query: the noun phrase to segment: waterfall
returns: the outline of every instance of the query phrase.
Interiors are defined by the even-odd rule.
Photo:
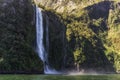
[[[47,20],[45,28],[43,25],[43,21],[42,12],[40,8],[36,7],[36,36],[37,40],[36,38],[37,42],[36,40],[37,46],[37,52],[39,56],[43,62],[44,66],[44,73],[47,74],[60,74],[58,72],[49,65],[48,57],[49,51],[49,36],[48,32],[49,34],[48,30],[49,32],[48,27],[48,22]],[[45,46],[44,44],[44,40],[46,44]],[[45,35],[45,39],[44,37]]]

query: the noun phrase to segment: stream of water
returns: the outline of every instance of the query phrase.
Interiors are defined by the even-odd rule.
[[[120,75],[118,74],[110,74],[108,75],[74,75],[76,76],[68,75],[0,75],[0,80],[120,80]]]
[[[48,27],[47,23],[45,27],[43,24],[43,17],[41,8],[37,7],[36,8],[36,36],[37,40],[36,38],[37,42],[36,40],[37,44],[37,52],[39,56],[43,62],[44,66],[44,73],[47,74],[59,74],[59,72],[58,72],[53,68],[49,65],[48,57],[49,53],[49,35],[48,32],[49,34],[48,30],[49,32]],[[44,44],[44,40],[46,44],[45,46]],[[45,35],[45,39],[44,37]]]

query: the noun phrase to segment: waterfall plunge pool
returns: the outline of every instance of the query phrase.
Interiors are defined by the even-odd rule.
[[[0,80],[120,80],[120,74],[106,74],[104,75],[0,75]]]

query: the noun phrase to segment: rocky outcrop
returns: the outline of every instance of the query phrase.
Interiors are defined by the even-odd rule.
[[[70,12],[78,7],[76,4],[77,3],[72,2],[74,1],[68,0],[45,0],[47,1],[41,0],[34,0],[36,4],[44,6],[47,8],[51,8],[58,12],[62,13],[62,12],[66,11]]]
[[[50,49],[52,49],[50,56],[51,65],[54,65],[55,69],[57,65],[57,62],[60,62],[58,57],[56,56],[59,55],[60,58],[61,56],[62,51],[61,53],[57,52],[58,51],[64,49],[60,47],[61,45],[57,41],[61,40],[60,37],[62,38],[64,37],[60,36],[57,38],[58,35],[55,34],[58,32],[60,32],[60,34],[62,34],[61,29],[59,30],[58,26],[59,26],[58,22],[62,24],[59,25],[65,25],[66,33],[64,32],[66,36],[64,38],[67,38],[65,43],[66,47],[65,45],[66,54],[62,54],[63,55],[68,57],[61,58],[62,59],[66,62],[64,66],[68,69],[72,67],[72,68],[76,68],[79,70],[83,70],[86,72],[90,70],[91,71],[92,70],[98,72],[114,72],[119,71],[119,63],[120,61],[118,57],[120,56],[118,50],[113,49],[113,45],[115,49],[115,46],[116,38],[114,38],[115,42],[111,40],[111,38],[108,39],[111,33],[110,31],[113,30],[114,32],[113,28],[110,27],[109,20],[111,13],[111,11],[115,11],[118,16],[119,9],[118,11],[117,8],[120,8],[115,5],[120,3],[112,1],[106,0],[83,0],[85,1],[77,0],[76,1],[70,0],[45,0],[47,1],[41,0],[35,0],[37,5],[44,8],[45,10],[49,10],[48,12],[46,11],[48,16],[49,16],[50,24],[48,24],[53,26],[51,27],[50,28],[50,40],[52,40],[52,38],[56,38],[56,39],[52,41],[54,42],[50,41],[51,46],[52,44],[57,45],[52,48],[50,46]],[[119,24],[118,22],[119,20],[117,17],[114,21],[118,23],[112,23],[116,25],[117,29]],[[56,20],[56,19],[59,19],[57,23]],[[54,11],[52,14],[50,13],[53,11]],[[57,17],[57,16],[61,16],[62,17]],[[55,60],[54,58],[55,56],[56,58]],[[114,35],[117,34],[116,32]],[[54,62],[56,59],[56,62]],[[116,11],[115,9],[116,7]],[[53,17],[53,21],[52,19]],[[117,50],[117,54],[116,52]]]
[[[32,0],[36,3],[35,4],[42,6],[44,6],[46,8],[54,9],[55,11],[61,13],[65,12],[70,13],[68,14],[74,13],[79,9],[81,9],[90,5],[92,5],[101,1],[105,1],[103,0],[83,0],[85,1],[81,0]]]

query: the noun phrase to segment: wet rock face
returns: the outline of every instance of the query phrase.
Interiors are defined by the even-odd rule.
[[[43,11],[43,15],[44,21],[43,20],[44,24],[44,30],[46,26],[48,26],[49,32],[49,48],[48,59],[49,65],[53,68],[57,70],[61,70],[63,67],[64,63],[64,59],[66,42],[65,39],[66,41],[66,34],[65,36],[66,28],[64,24],[63,24],[57,15],[50,11]]]
[[[33,49],[35,38],[35,24],[33,24],[34,12],[33,7],[30,0],[1,0],[0,3],[0,73],[4,72],[17,73],[34,73],[41,72],[43,71],[43,67],[42,63],[39,58],[35,52],[35,50]]]

